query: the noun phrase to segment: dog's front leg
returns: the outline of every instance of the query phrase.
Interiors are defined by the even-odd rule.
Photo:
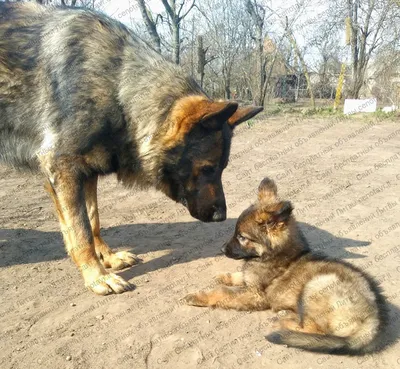
[[[215,278],[217,282],[223,284],[227,286],[244,286],[245,284],[244,273],[242,272],[235,272],[233,273],[223,273],[216,276]]]
[[[248,311],[257,310],[263,310],[268,309],[270,305],[267,300],[265,294],[255,288],[239,287],[232,287],[222,286],[211,291],[192,294],[187,295],[184,299],[187,304],[195,306],[199,306],[206,307],[204,306],[216,307],[226,309],[231,309]]]
[[[126,251],[122,251],[114,253],[105,242],[100,235],[100,225],[97,201],[97,188],[98,176],[96,175],[85,181],[85,192],[86,206],[94,239],[94,244],[96,253],[105,267],[117,270],[137,264],[137,258],[131,253]]]
[[[64,240],[68,253],[81,272],[85,282],[85,286],[97,294],[104,295],[111,293],[121,293],[132,288],[132,285],[127,282],[122,278],[112,273],[108,273],[101,264],[95,252],[94,241],[91,226],[86,207],[84,185],[86,178],[73,170],[69,170],[68,166],[63,166],[61,170],[56,171],[52,176],[51,180],[46,186],[55,204],[59,219]]]

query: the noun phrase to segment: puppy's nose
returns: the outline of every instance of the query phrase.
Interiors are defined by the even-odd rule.
[[[226,250],[227,244],[224,244],[222,248],[221,247],[221,251],[224,255],[226,252]]]

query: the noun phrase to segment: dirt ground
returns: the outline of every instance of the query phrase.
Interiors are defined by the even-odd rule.
[[[389,343],[397,339],[400,329],[400,170],[400,123],[364,119],[275,117],[261,119],[238,128],[232,147],[231,160],[223,176],[228,207],[228,221],[217,224],[204,224],[194,220],[182,206],[173,203],[162,194],[153,192],[144,193],[125,189],[111,176],[100,181],[99,200],[103,236],[113,249],[131,250],[142,259],[143,263],[118,273],[136,285],[136,290],[121,295],[97,296],[85,289],[78,271],[66,255],[50,201],[43,189],[41,177],[22,174],[4,167],[0,167],[0,294],[0,368],[127,368],[131,369],[182,368],[339,368],[400,368],[400,343],[395,343],[381,353],[359,357],[321,355],[269,344],[263,337],[271,331],[273,313],[267,311],[250,313],[205,309],[183,305],[179,300],[187,294],[210,286],[216,273],[235,271],[242,263],[217,255],[223,242],[231,235],[237,217],[255,198],[255,191],[261,179],[267,174],[276,180],[281,194],[294,202],[298,220],[312,246],[332,256],[341,257],[371,273],[379,280],[391,304],[391,323],[387,336]]]

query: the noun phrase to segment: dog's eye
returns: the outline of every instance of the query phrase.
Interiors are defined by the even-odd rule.
[[[237,237],[238,241],[241,243],[245,242],[247,239],[247,238],[239,234]]]
[[[205,166],[204,168],[203,166],[201,170],[204,175],[211,175],[215,173],[216,172],[216,168],[212,166]]]

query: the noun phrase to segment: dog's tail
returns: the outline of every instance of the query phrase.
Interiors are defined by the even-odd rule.
[[[270,342],[277,344],[285,345],[315,352],[324,353],[345,354],[356,355],[365,354],[376,350],[376,346],[370,336],[367,340],[366,337],[339,337],[339,336],[300,332],[289,330],[282,330],[271,333],[265,338]]]
[[[306,333],[289,330],[282,330],[271,333],[265,338],[270,342],[277,344],[285,345],[311,351],[326,353],[331,352],[335,352],[348,351],[350,347],[346,338],[330,335],[326,335],[310,333]]]

